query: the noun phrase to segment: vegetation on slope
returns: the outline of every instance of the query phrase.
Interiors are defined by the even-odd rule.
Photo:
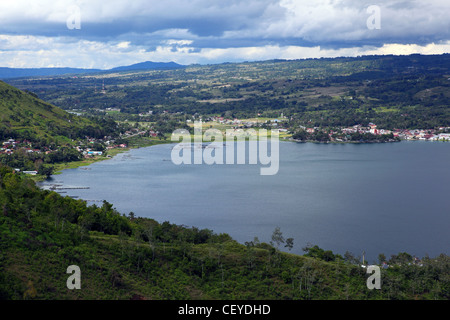
[[[61,109],[39,99],[33,93],[22,91],[0,81],[0,139],[9,138],[20,138],[32,141],[52,141],[69,142],[73,139],[81,138],[87,135],[94,137],[100,136],[105,133],[103,128],[98,124],[88,119],[71,114]]]
[[[111,204],[105,202],[100,206],[88,206],[85,202],[37,188],[32,180],[21,178],[8,167],[0,166],[0,299],[7,299],[450,299],[450,259],[445,254],[435,258],[424,258],[421,265],[414,264],[410,256],[404,253],[389,261],[391,267],[381,270],[382,285],[380,290],[370,290],[366,287],[367,271],[353,261],[317,247],[307,248],[305,257],[282,252],[279,248],[285,244],[289,247],[293,245],[293,239],[284,240],[280,230],[275,229],[272,244],[260,243],[256,239],[245,244],[238,243],[225,234],[216,234],[210,230],[205,230],[135,217],[133,213],[126,216],[116,211]],[[69,265],[78,265],[81,270],[81,289],[69,290],[65,284],[69,276],[66,272]]]
[[[94,138],[102,138],[106,135],[114,135],[118,133],[118,126],[113,120],[85,118],[74,115],[39,99],[33,93],[20,90],[0,81],[0,148],[0,163],[6,164],[14,168],[18,168],[22,170],[36,170],[45,175],[49,175],[52,171],[49,164],[81,160],[81,154],[73,148],[80,141],[87,137]],[[9,148],[14,152],[6,152]],[[7,144],[10,139],[13,143]]]

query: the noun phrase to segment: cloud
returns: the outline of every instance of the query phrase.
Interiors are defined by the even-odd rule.
[[[17,32],[25,32],[29,34],[55,36],[60,35],[68,17],[74,13],[69,9],[79,7],[83,29],[87,29],[87,34],[93,37],[106,35],[115,36],[131,32],[148,33],[166,29],[188,29],[191,33],[201,36],[220,36],[225,30],[233,30],[246,29],[262,16],[268,6],[276,4],[276,0],[250,0],[246,1],[230,0],[199,0],[191,1],[179,0],[151,1],[135,0],[131,1],[119,0],[102,1],[98,0],[82,1],[48,1],[44,0],[38,1],[15,0],[13,6],[5,2],[0,2],[0,30],[8,30],[12,33]]]
[[[380,47],[367,45],[342,48],[329,48],[318,46],[273,45],[238,47],[220,48],[200,48],[193,46],[192,40],[181,40],[169,39],[161,42],[149,51],[146,46],[138,45],[123,41],[114,41],[106,42],[67,38],[60,38],[37,36],[22,36],[0,35],[0,59],[5,67],[77,67],[107,69],[123,65],[128,65],[144,61],[158,61],[165,62],[174,61],[181,64],[206,64],[211,63],[252,61],[274,59],[292,59],[387,54],[410,54],[414,53],[429,54],[440,54],[450,52],[450,41],[422,46],[414,44],[386,44]]]
[[[301,43],[313,46],[320,45],[338,47],[350,47],[356,45],[372,44],[381,46],[386,43],[416,43],[425,44],[450,39],[450,19],[446,18],[450,9],[450,2],[437,0],[425,2],[414,1],[377,1],[380,14],[381,29],[377,30],[368,29],[367,21],[372,15],[366,11],[368,7],[373,5],[373,1],[341,1],[319,0],[311,1],[281,0],[279,5],[286,10],[283,19],[267,20],[260,21],[260,25],[241,31],[226,31],[226,38],[233,38],[244,37],[248,38],[280,40],[292,44]]]
[[[0,55],[4,64],[42,64],[46,61],[59,61],[55,51],[62,57],[79,55],[63,61],[99,67],[123,65],[131,61],[136,62],[152,59],[167,61],[173,60],[181,63],[255,60],[262,58],[305,57],[338,53],[373,52],[407,52],[416,50],[443,51],[450,39],[450,20],[447,16],[450,11],[450,2],[446,0],[417,1],[391,0],[218,0],[167,0],[163,1],[131,0],[16,0],[0,2]],[[369,29],[366,24],[371,14],[366,9],[374,4],[380,8],[380,29]],[[78,19],[80,28],[67,28],[68,19]],[[40,60],[32,62],[28,57],[33,51]],[[102,53],[103,58],[98,58],[93,48]],[[56,59],[44,58],[54,55]]]

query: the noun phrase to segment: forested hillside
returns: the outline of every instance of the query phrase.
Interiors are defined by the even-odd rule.
[[[424,257],[418,265],[408,253],[401,253],[388,259],[389,268],[381,270],[381,289],[369,290],[366,285],[368,275],[357,260],[348,255],[344,257],[314,246],[306,248],[304,257],[281,251],[294,244],[291,240],[284,239],[281,230],[275,228],[272,244],[260,243],[256,238],[241,245],[225,234],[216,234],[210,230],[200,230],[194,227],[174,225],[169,222],[159,223],[151,219],[133,217],[133,213],[125,215],[116,211],[111,204],[105,202],[100,206],[87,206],[85,202],[37,188],[32,180],[22,178],[8,167],[0,166],[0,299],[7,299],[450,299],[450,258],[444,254],[434,258]],[[77,265],[81,271],[81,289],[69,290],[66,285],[69,275],[65,272],[70,265]]]
[[[102,137],[107,131],[92,120],[74,115],[39,99],[36,95],[30,92],[25,92],[0,81],[0,139],[11,138],[17,138],[26,139],[32,141],[52,141],[69,142],[73,139],[82,138],[85,136]]]
[[[20,170],[35,171],[43,175],[51,175],[53,164],[80,160],[83,156],[76,148],[86,143],[88,139],[102,139],[106,136],[118,136],[120,132],[119,126],[111,119],[84,117],[77,116],[39,99],[32,92],[22,91],[5,83],[0,80],[0,162]],[[92,146],[97,147],[98,144]]]

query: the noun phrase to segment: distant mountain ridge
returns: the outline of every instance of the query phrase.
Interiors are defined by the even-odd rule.
[[[23,77],[46,76],[51,76],[67,74],[99,72],[104,71],[99,69],[93,69],[71,68],[18,68],[0,67],[0,79],[15,78]]]
[[[126,66],[121,66],[106,70],[98,69],[70,68],[18,68],[0,67],[0,79],[42,76],[55,76],[67,74],[95,73],[102,72],[119,71],[142,70],[163,70],[184,68],[186,66],[171,62],[157,62],[148,61]]]
[[[139,63],[128,66],[122,66],[110,69],[110,71],[122,71],[135,70],[156,69],[175,69],[184,68],[184,66],[176,63],[174,62],[157,62],[147,61],[145,62]]]

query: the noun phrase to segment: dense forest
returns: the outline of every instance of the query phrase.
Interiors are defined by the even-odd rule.
[[[0,165],[0,299],[221,299],[439,299],[448,300],[450,290],[450,258],[443,254],[437,257],[423,257],[419,262],[408,253],[400,253],[387,258],[380,254],[380,263],[388,263],[389,267],[381,269],[381,289],[369,290],[366,285],[368,276],[360,261],[348,252],[342,256],[315,246],[305,246],[303,256],[289,253],[296,239],[285,239],[280,229],[275,227],[271,243],[262,243],[256,238],[243,244],[238,243],[226,234],[216,234],[211,230],[179,225],[137,217],[131,212],[126,215],[118,212],[109,202],[88,206],[84,201],[61,196],[55,192],[39,189],[32,180],[20,177],[12,169]],[[81,290],[69,290],[65,284],[69,276],[66,272],[69,265],[77,265],[81,271]]]

